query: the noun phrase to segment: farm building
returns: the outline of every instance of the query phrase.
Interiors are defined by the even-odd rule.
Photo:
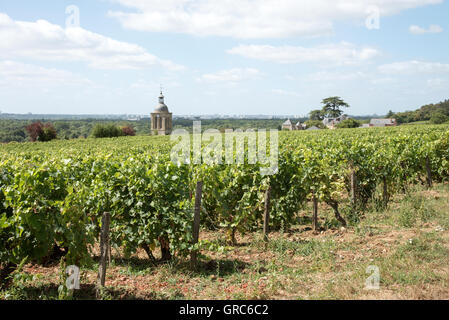
[[[397,126],[397,122],[396,119],[371,119],[369,126],[372,127],[384,127]]]
[[[282,130],[288,130],[292,131],[297,130],[302,130],[304,129],[302,124],[298,120],[297,124],[293,124],[289,118],[288,120],[283,123],[282,126]]]

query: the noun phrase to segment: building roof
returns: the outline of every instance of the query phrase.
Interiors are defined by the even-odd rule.
[[[161,104],[157,106],[154,111],[156,113],[169,113],[168,107],[164,104]]]
[[[307,129],[308,130],[319,130],[321,129],[315,126],[313,126]]]
[[[395,123],[395,119],[371,119],[370,124],[373,125],[391,125]]]
[[[291,121],[290,120],[289,118],[288,120],[283,123],[283,125],[287,126],[288,125],[292,125]]]

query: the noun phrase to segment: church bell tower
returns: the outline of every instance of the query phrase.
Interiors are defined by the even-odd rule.
[[[164,96],[161,89],[159,99],[159,103],[156,107],[153,113],[151,113],[151,130],[153,135],[167,135],[171,134],[172,130],[172,113],[170,113],[164,101]]]

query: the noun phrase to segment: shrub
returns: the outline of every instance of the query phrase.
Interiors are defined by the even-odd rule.
[[[337,125],[337,128],[356,128],[360,127],[360,122],[356,121],[358,120],[351,119],[348,119],[344,120]]]
[[[52,124],[48,123],[43,126],[42,134],[38,137],[39,142],[40,141],[44,141],[42,142],[49,141],[50,141],[57,138],[57,133],[55,129]]]
[[[98,124],[94,127],[92,135],[95,138],[109,138],[123,136],[124,134],[122,130],[118,127],[112,124],[108,124],[104,125],[102,124]]]
[[[305,122],[306,126],[306,128],[309,128],[315,126],[321,129],[325,129],[326,128],[323,123],[322,121],[316,120],[309,120]]]
[[[40,122],[36,122],[31,124],[26,127],[26,130],[30,137],[30,140],[33,142],[37,141],[39,135],[42,134],[42,123]]]
[[[430,119],[430,122],[433,124],[442,124],[449,121],[449,117],[442,113],[434,113]]]
[[[50,141],[57,138],[57,133],[55,129],[51,123],[42,124],[41,122],[34,122],[26,127],[26,130],[28,133],[32,142],[40,141],[43,142]]]
[[[135,136],[136,134],[136,133],[133,127],[132,127],[128,125],[129,126],[122,127],[121,129],[123,133],[124,136]]]

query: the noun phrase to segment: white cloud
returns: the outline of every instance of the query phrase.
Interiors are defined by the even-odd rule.
[[[380,52],[376,49],[368,47],[363,47],[359,48],[352,44],[343,42],[339,44],[322,45],[317,47],[308,48],[297,46],[278,46],[278,47],[267,45],[241,45],[228,50],[228,53],[259,60],[279,63],[284,64],[307,63],[313,63],[339,65],[349,65],[361,63],[365,63],[380,55]]]
[[[259,70],[251,68],[243,68],[245,69],[237,68],[227,70],[223,70],[215,73],[203,74],[200,78],[196,79],[201,82],[214,83],[231,83],[231,84],[239,82],[246,80],[250,80],[259,78],[263,75]]]
[[[378,78],[374,78],[369,81],[374,85],[390,85],[398,82],[397,79],[390,77],[382,77]]]
[[[329,34],[333,31],[333,24],[338,21],[350,20],[360,23],[365,21],[369,16],[369,8],[378,6],[381,16],[392,15],[407,9],[423,6],[442,3],[444,0],[315,0],[311,1],[287,0],[184,0],[111,0],[132,9],[132,12],[116,11],[109,12],[109,16],[116,18],[126,29],[155,32],[167,32],[182,33],[203,36],[224,36],[238,38],[274,38],[309,35],[313,36]]]
[[[440,33],[444,31],[442,27],[438,25],[432,25],[427,29],[415,25],[411,25],[409,29],[410,33],[411,33],[415,35],[430,34]]]
[[[140,90],[149,94],[159,94],[159,93],[161,82],[152,81],[148,81],[143,79],[138,79],[138,80],[130,84],[129,88],[131,89],[135,89]],[[163,89],[164,93],[167,88],[171,88],[180,87],[181,85],[178,81],[165,78],[166,79],[161,79],[164,84],[164,85]]]
[[[0,84],[4,87],[8,86],[21,87],[42,87],[73,86],[93,86],[92,82],[80,76],[64,70],[44,68],[43,67],[12,61],[0,61]]]
[[[130,85],[129,87],[130,89],[134,89],[143,90],[149,92],[157,91],[160,85],[153,81],[148,81],[141,79],[138,80]]]
[[[449,81],[447,79],[435,78],[433,79],[428,79],[427,81],[427,85],[430,87],[434,88],[438,88],[443,87],[448,85]]]
[[[379,71],[384,74],[401,75],[431,74],[440,74],[449,73],[449,64],[437,63],[431,62],[427,62],[412,60],[414,61],[409,61],[393,63],[380,66],[378,68]]]
[[[176,70],[182,68],[172,62],[160,59],[149,53],[143,48],[134,44],[118,41],[81,28],[63,28],[58,25],[52,24],[44,20],[33,22],[15,21],[5,14],[0,13],[0,58],[9,59],[21,57],[39,60],[60,61],[77,61],[86,62],[91,67],[101,69],[141,69],[157,65]]]
[[[302,95],[297,92],[284,90],[282,89],[273,89],[272,92],[279,95],[288,96],[300,97]]]
[[[368,77],[368,75],[363,72],[334,72],[322,71],[320,72],[314,73],[309,76],[309,79],[313,81],[347,81],[363,79]]]

